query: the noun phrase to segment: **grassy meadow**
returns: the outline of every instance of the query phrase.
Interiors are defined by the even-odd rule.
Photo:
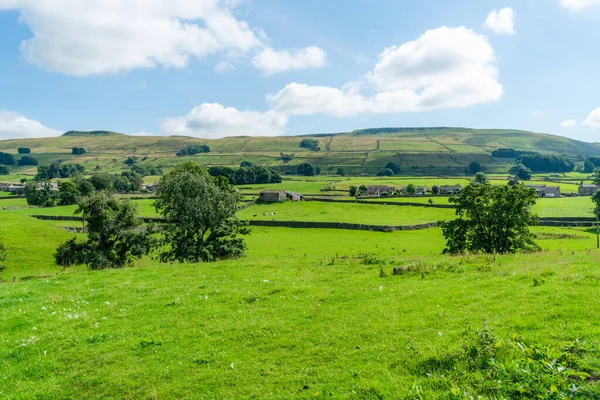
[[[0,237],[7,247],[6,269],[0,272],[0,398],[103,399],[141,398],[272,399],[600,399],[600,329],[599,278],[595,231],[582,228],[532,227],[542,253],[499,256],[442,256],[445,242],[440,228],[383,233],[365,231],[252,227],[244,259],[206,264],[162,264],[149,256],[122,270],[89,271],[82,267],[61,270],[52,260],[57,245],[82,234],[69,233],[64,227],[80,227],[78,221],[40,221],[29,215],[72,215],[77,207],[31,208],[23,198],[0,199]],[[383,225],[409,225],[453,219],[454,209],[380,204],[400,202],[429,203],[429,198],[370,199],[373,204],[309,202],[253,205],[238,212],[243,220],[317,221]],[[286,178],[280,185],[240,185],[239,190],[248,200],[264,189],[284,189],[309,194],[346,196],[349,186],[362,184],[417,185],[468,184],[467,178],[413,176],[391,178],[357,177]],[[533,210],[543,217],[591,217],[592,202],[588,196],[539,200]],[[243,148],[258,152],[267,142],[236,138],[222,144],[224,150]],[[141,216],[157,216],[151,199],[135,200]],[[346,149],[366,148],[372,144],[366,137]],[[433,204],[448,204],[448,197],[434,197]],[[394,143],[379,143],[380,148],[393,149]],[[459,143],[439,142],[448,147],[463,146]],[[329,145],[344,149],[344,144],[333,141]],[[277,145],[287,151],[289,143],[283,141]],[[401,275],[392,275],[399,266]]]

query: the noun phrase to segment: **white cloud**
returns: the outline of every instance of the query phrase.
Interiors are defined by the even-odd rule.
[[[573,119],[569,119],[571,120],[566,120],[561,123],[561,127],[566,128],[568,128],[573,127],[578,125],[577,121]]]
[[[540,110],[536,110],[532,112],[532,116],[533,118],[537,118],[542,116],[546,113],[545,112]]]
[[[560,0],[561,5],[565,8],[575,11],[577,11],[596,5],[600,5],[600,0]]]
[[[320,113],[338,116],[349,116],[373,110],[373,104],[361,95],[334,88],[322,86],[310,86],[305,84],[291,83],[276,94],[267,95],[267,100],[274,111],[287,115],[309,115]]]
[[[598,109],[593,110],[582,123],[582,125],[591,127],[596,128],[600,128],[600,108],[596,108]]]
[[[18,113],[10,111],[4,111],[0,110],[0,139],[38,138],[59,136],[64,132],[49,128],[34,120],[29,119]]]
[[[182,135],[206,138],[219,138],[229,136],[251,135],[256,136],[275,136],[285,133],[285,127],[287,123],[287,116],[273,111],[262,112],[248,111],[242,111],[232,107],[226,107],[216,103],[204,103],[190,111],[186,116],[166,119],[162,125],[161,129],[163,133],[171,135]]]
[[[310,115],[319,113],[340,116],[355,115],[361,113],[388,113],[411,112],[447,108],[466,107],[501,99],[503,90],[498,80],[498,69],[494,64],[495,59],[493,49],[484,36],[463,27],[454,28],[443,27],[426,32],[415,41],[385,49],[372,72],[368,73],[361,81],[347,84],[344,89],[319,86],[311,86],[294,83],[288,85],[277,93],[268,95],[267,99],[274,110],[289,115]],[[360,90],[374,93],[370,96],[360,93]]]
[[[268,75],[290,70],[296,70],[323,67],[326,63],[326,55],[325,51],[316,46],[307,47],[307,48],[291,51],[288,50],[278,51],[268,47],[263,48],[252,60],[254,66]]]
[[[514,27],[515,23],[515,14],[513,9],[509,7],[499,10],[499,11],[495,9],[489,14],[484,24],[484,26],[493,32],[497,34],[504,35],[512,35],[516,34]]]
[[[254,31],[247,23],[235,17],[231,8],[238,6],[239,1],[222,0],[65,0],[0,0],[0,10],[18,10],[21,19],[32,31],[32,37],[22,42],[20,48],[24,57],[31,62],[52,71],[78,76],[115,73],[141,68],[153,68],[157,67],[178,68],[187,66],[191,57],[202,59],[216,56],[224,60],[217,65],[220,70],[231,63],[229,59],[238,60],[259,49],[264,47],[265,34],[260,30]],[[289,54],[308,66],[314,64],[319,55],[312,47],[302,52]]]

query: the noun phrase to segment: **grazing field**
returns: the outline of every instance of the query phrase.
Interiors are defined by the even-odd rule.
[[[453,209],[448,209],[417,207],[403,207],[363,204],[343,203],[301,202],[299,203],[257,204],[243,210],[238,213],[239,218],[245,220],[305,221],[322,222],[342,222],[390,226],[395,225],[411,225],[429,223],[451,218],[454,214]],[[266,216],[262,214],[270,214]]]
[[[425,259],[407,256],[390,265],[384,257],[368,266],[363,259],[333,260],[250,260],[201,265],[159,266],[113,271],[86,272],[0,286],[0,301],[2,305],[2,342],[0,349],[0,389],[7,398],[181,398],[201,396],[205,398],[447,398],[452,391],[473,397],[516,394],[518,386],[532,394],[566,392],[574,384],[580,399],[600,396],[597,378],[600,370],[597,325],[589,322],[600,318],[597,294],[600,277],[595,266],[600,260],[599,253],[551,254],[542,255],[449,258],[437,256]],[[494,364],[470,364],[470,345],[476,352],[488,349],[502,363],[503,379],[488,381],[486,375],[498,376]],[[568,378],[543,367],[552,361],[554,366],[591,379]],[[391,276],[391,267],[397,264],[414,266],[401,276]],[[381,267],[389,276],[380,278]]]

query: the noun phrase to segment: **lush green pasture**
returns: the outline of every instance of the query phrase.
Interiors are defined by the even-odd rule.
[[[533,210],[542,217],[594,217],[593,213],[594,205],[590,197],[577,197],[563,198],[565,197],[553,199],[547,198],[539,199]]]
[[[448,399],[451,391],[475,397],[515,394],[508,389],[514,376],[491,382],[484,380],[487,372],[464,361],[465,348],[489,331],[504,367],[522,363],[513,373],[520,377],[524,389],[536,388],[550,397],[553,390],[568,392],[568,384],[579,388],[577,398],[597,398],[600,367],[598,345],[600,306],[597,296],[600,278],[596,267],[600,254],[583,252],[572,255],[551,254],[464,258],[400,256],[391,264],[384,253],[373,265],[365,265],[363,259],[284,259],[262,258],[202,265],[164,266],[62,275],[56,278],[0,285],[2,340],[0,347],[0,391],[6,398],[321,398],[365,398]],[[535,363],[516,343],[558,354],[561,348],[569,348],[579,365],[593,377],[586,383],[574,378],[561,385],[551,369],[528,376]],[[390,276],[393,265],[412,265],[404,276]],[[389,276],[380,278],[380,264]]]
[[[17,215],[10,212],[0,211],[0,239],[6,244],[8,256],[5,272],[0,272],[0,279],[10,280],[14,277],[20,278],[28,276],[38,276],[51,275],[61,271],[55,266],[53,255],[58,245],[72,237],[68,232],[61,228],[33,218]]]
[[[287,221],[342,222],[381,225],[412,225],[439,221],[445,219],[450,219],[454,214],[454,210],[448,209],[417,207],[406,207],[362,204],[344,203],[301,202],[295,203],[287,202],[274,204],[257,204],[243,210],[238,213],[239,218],[245,220],[272,220]],[[275,215],[264,216],[265,213],[270,214],[275,212]]]

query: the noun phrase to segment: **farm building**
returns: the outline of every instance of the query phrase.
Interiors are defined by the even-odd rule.
[[[372,185],[367,187],[367,195],[372,196],[379,196],[384,193],[392,193],[396,191],[396,187],[384,185]]]
[[[271,191],[264,191],[260,192],[259,197],[259,201],[266,202],[282,202],[287,200],[296,201],[304,201],[303,195],[298,193],[281,190],[273,190]]]
[[[22,194],[24,191],[24,187],[23,185],[8,183],[0,183],[0,191],[14,193],[18,194]]]
[[[534,184],[525,185],[527,188],[531,188],[535,189],[537,193],[540,198],[557,198],[561,197],[561,192],[559,186],[548,186],[544,184],[540,184],[538,185]]]
[[[600,186],[593,184],[583,184],[583,181],[578,188],[578,195],[581,196],[591,196],[595,194],[599,189],[600,191]]]
[[[430,191],[428,187],[420,186],[416,188],[415,194],[418,195],[424,195],[428,192]]]
[[[439,192],[440,194],[451,195],[455,195],[460,194],[462,187],[461,185],[442,185],[444,186],[439,186]]]

